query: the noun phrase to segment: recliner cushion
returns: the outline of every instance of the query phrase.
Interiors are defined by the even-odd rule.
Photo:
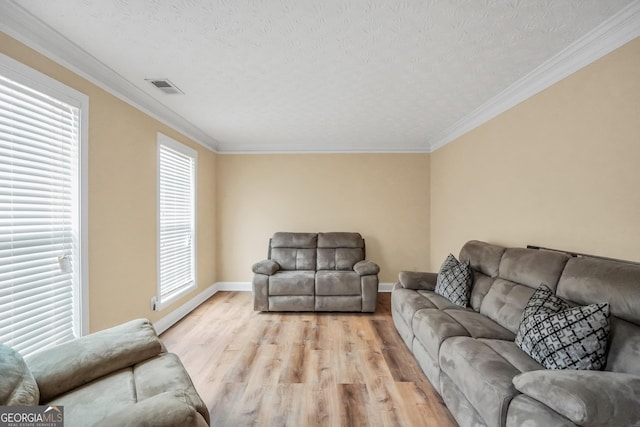
[[[319,271],[316,273],[315,284],[315,295],[333,296],[361,295],[362,291],[361,280],[360,276],[356,273],[352,271]]]
[[[364,259],[364,251],[360,248],[317,248],[317,265],[315,268],[318,270],[341,270],[346,271],[353,270],[354,265]]]
[[[269,289],[268,294],[271,296],[281,296],[304,295],[314,295],[315,275],[315,271],[280,271],[269,278]]]
[[[316,249],[300,248],[271,248],[271,259],[279,264],[282,270],[316,270]]]

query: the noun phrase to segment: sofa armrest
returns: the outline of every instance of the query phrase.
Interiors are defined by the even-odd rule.
[[[399,281],[402,286],[407,289],[422,290],[435,290],[437,279],[437,273],[420,272],[404,271],[399,272]]]
[[[172,427],[177,426],[192,427],[208,427],[208,413],[206,419],[202,413],[198,412],[193,402],[191,402],[187,393],[165,392],[135,403],[127,405],[110,414],[93,426],[146,427]]]
[[[538,370],[520,374],[513,378],[513,383],[518,391],[539,401],[579,425],[599,426],[614,425],[634,425],[640,421],[640,376],[621,373],[597,371],[563,370]]]
[[[252,265],[252,271],[256,274],[262,274],[270,276],[274,274],[280,270],[280,265],[276,261],[270,260],[263,260]]]
[[[379,266],[375,263],[371,261],[363,260],[356,263],[353,268],[356,273],[361,276],[368,275],[373,275],[377,274],[380,270]]]
[[[37,353],[26,358],[26,362],[38,385],[40,392],[40,402],[46,402],[57,396],[103,376],[148,359],[166,351],[150,321],[146,319],[138,319],[124,324],[91,334]]]

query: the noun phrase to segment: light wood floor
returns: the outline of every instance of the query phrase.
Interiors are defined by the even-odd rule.
[[[219,292],[161,336],[169,351],[178,354],[191,376],[198,391],[210,410],[212,426],[436,426],[440,427],[455,426],[455,422],[395,330],[390,313],[390,293],[381,293],[376,314],[257,313],[253,311],[251,292]]]

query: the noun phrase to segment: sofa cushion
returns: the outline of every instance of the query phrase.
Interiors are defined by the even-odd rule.
[[[469,308],[465,308],[453,303],[444,297],[435,293],[434,291],[418,290],[417,294],[423,297],[429,301],[436,308],[441,310],[448,309],[465,310],[469,310]]]
[[[139,401],[150,398],[168,391],[181,392],[188,396],[188,400],[201,415],[209,422],[209,412],[205,404],[197,393],[189,376],[181,361],[176,354],[169,353],[165,353],[161,355],[143,362],[133,367],[133,375],[135,383],[136,400]]]
[[[280,271],[269,278],[269,295],[279,296],[292,295],[314,295],[315,271]]]
[[[318,234],[317,248],[364,248],[364,241],[362,237],[359,233],[347,232],[322,232]]]
[[[115,412],[127,405],[137,402],[132,368],[126,368],[95,380],[81,387],[76,388],[49,401],[42,402],[43,404],[64,406],[65,425],[89,426],[108,417],[110,413]]]
[[[581,305],[597,303],[607,301],[610,305],[611,315],[640,326],[640,270],[640,265],[620,263],[597,259],[581,258],[574,258],[568,261],[558,285],[557,295]]]
[[[512,332],[506,329],[487,317],[471,310],[446,310],[444,311],[469,332],[469,335],[475,338],[492,338],[513,341],[515,336]]]
[[[482,302],[486,296],[495,280],[495,278],[493,278],[476,271],[473,271],[473,280],[471,293],[470,300],[470,305],[474,311],[479,312],[481,308]]]
[[[607,303],[594,304],[587,306],[571,307],[560,298],[555,296],[547,286],[542,285],[531,297],[524,311],[524,316],[516,338],[516,344],[537,361],[549,369],[602,369],[606,363],[607,340],[609,332],[609,307]]]
[[[35,380],[31,372],[20,354],[13,349],[0,343],[0,405],[5,406],[27,406],[38,405],[39,401],[39,391]]]
[[[506,248],[475,240],[473,240],[468,242],[462,247],[459,255],[460,261],[469,261],[472,269],[493,278],[497,277],[501,259],[506,249]]]
[[[630,426],[640,424],[640,378],[634,375],[606,372],[541,370],[521,374],[513,378],[513,382],[516,388],[521,392],[541,402],[572,421],[578,425],[599,426]]]
[[[438,307],[428,299],[424,297],[416,291],[402,288],[397,288],[392,292],[391,299],[392,310],[400,316],[407,326],[411,327],[414,315],[419,310],[430,308],[435,309]]]
[[[315,276],[315,295],[332,296],[361,295],[361,279],[359,275],[353,271],[318,271]]]
[[[279,264],[280,268],[283,270],[316,270],[316,249],[298,248],[271,248],[271,259]]]
[[[317,248],[317,263],[316,270],[353,270],[354,265],[364,259],[364,252],[362,248]]]
[[[607,365],[605,370],[610,371],[634,374],[640,376],[640,363],[636,362],[640,359],[640,327],[637,325],[612,316],[610,322],[609,348],[607,356]]]
[[[494,282],[483,300],[480,308],[480,312],[511,331],[515,334],[519,327],[524,309],[535,289],[499,278],[494,281]]]
[[[468,261],[460,263],[452,254],[449,254],[443,263],[438,274],[435,292],[440,295],[446,298],[453,303],[463,307],[468,307],[470,297],[472,280],[472,274]]]
[[[480,341],[491,348],[513,366],[521,372],[526,372],[546,369],[542,365],[528,355],[517,346],[512,340],[492,339],[487,339],[481,338]]]
[[[469,337],[452,337],[442,343],[439,356],[439,364],[443,374],[446,374],[478,412],[486,424],[492,426],[499,426],[504,425],[509,402],[518,392],[513,385],[512,379],[521,372],[492,348],[483,341]]]
[[[317,233],[307,233],[285,232],[275,232],[272,237],[270,243],[270,248],[301,248],[314,249],[317,247],[318,237]]]
[[[509,248],[505,252],[502,258],[499,269],[499,276],[504,279],[517,283],[525,285],[535,289],[542,283],[555,290],[559,279],[567,262],[569,255],[559,252],[521,248]]]
[[[458,336],[470,336],[469,331],[445,312],[437,309],[424,309],[418,311],[413,318],[412,327],[413,332],[417,340],[422,344],[433,360],[438,361],[438,357],[441,344],[448,338]]]

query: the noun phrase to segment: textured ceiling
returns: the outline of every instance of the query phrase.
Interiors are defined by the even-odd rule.
[[[626,6],[631,0],[429,0],[409,1],[381,0],[348,1],[274,0],[55,0],[22,0],[16,3],[136,86],[215,139],[219,151],[428,151],[435,137]],[[166,95],[146,82],[145,78],[168,78],[186,94]]]

